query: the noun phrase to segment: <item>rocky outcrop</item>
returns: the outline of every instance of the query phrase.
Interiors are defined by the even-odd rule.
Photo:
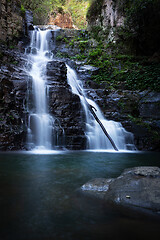
[[[3,52],[0,63],[1,64],[0,77],[0,140],[1,138],[0,146],[0,150],[18,150],[27,149],[27,132],[28,110],[30,105],[32,105],[33,97],[31,93],[31,79],[25,70],[24,66],[29,69],[31,65],[27,63],[27,58],[19,52],[14,50],[6,50],[5,48],[0,50]],[[75,150],[85,149],[86,145],[86,139],[84,131],[85,127],[84,115],[81,105],[79,97],[73,94],[67,82],[67,71],[65,62],[58,60],[51,60],[47,65],[46,71],[47,79],[47,87],[49,95],[49,112],[53,115],[54,123],[53,145],[57,145],[58,148],[65,147],[68,149]]]
[[[82,81],[87,95],[99,105],[103,113],[108,120],[113,120],[122,123],[123,127],[128,131],[134,133],[134,138],[135,144],[138,150],[143,150],[160,151],[160,140],[159,136],[160,132],[160,108],[158,107],[160,103],[160,98],[159,93],[148,91],[113,90],[107,89],[107,83],[98,84],[91,80],[91,75],[96,73],[98,70],[98,68],[85,65],[81,62],[76,62],[76,66],[79,77]]]
[[[49,62],[48,61],[46,75],[47,73],[47,80],[49,88],[49,102],[50,108],[49,110],[53,115],[55,119],[55,129],[57,133],[59,141],[58,144],[59,146],[61,143],[68,149],[75,149],[73,150],[81,149],[85,149],[86,145],[86,139],[84,131],[85,127],[84,117],[83,114],[83,110],[81,106],[80,100],[78,96],[73,94],[67,82],[67,71],[64,61],[53,60]]]
[[[160,103],[160,93],[152,92],[146,92],[146,94],[141,98],[139,106],[140,117],[147,119],[159,120],[160,118],[160,107],[159,109]]]
[[[98,84],[91,80],[91,74],[97,73],[98,69],[85,64],[85,62],[72,62],[67,62],[77,69],[78,76],[83,83],[87,95],[97,103],[108,120],[113,120],[121,123],[125,129],[134,134],[136,147],[140,150],[160,150],[159,140],[160,126],[160,114],[159,110],[160,98],[159,94],[154,92],[146,91],[141,92],[137,91],[120,90],[114,91],[107,88],[106,83]],[[30,79],[23,69],[25,61],[24,56],[16,51],[7,50],[0,48],[0,59],[1,69],[0,73],[1,89],[0,95],[1,107],[1,111],[0,115],[1,121],[1,149],[22,149],[25,147],[26,137],[27,106],[26,102],[28,102],[27,84],[30,85]],[[55,118],[55,136],[58,136],[57,145],[65,145],[69,149],[85,149],[86,144],[85,129],[85,116],[78,97],[72,93],[67,81],[65,63],[67,59],[53,60],[48,63],[46,73],[49,92],[49,111]],[[60,49],[62,54],[73,56],[80,50],[76,47],[73,52],[72,47],[66,44],[64,39],[68,36],[67,40],[73,38],[78,34],[83,34],[76,30],[66,30],[52,31],[53,39],[50,43],[53,54],[58,55]],[[60,37],[61,41],[58,41],[57,37]]]
[[[1,66],[0,75],[0,140],[1,138],[0,145],[0,150],[17,150],[24,149],[25,144],[26,140],[26,133],[27,131],[25,122],[26,118],[26,111],[27,89],[28,77],[24,71],[23,64],[25,63],[24,58],[19,52],[9,50],[1,49],[2,55],[0,62],[0,68]]]
[[[61,28],[67,28],[71,29],[74,28],[74,27],[71,15],[68,13],[58,13],[55,18],[53,13],[53,15],[51,14],[48,24],[49,25],[56,25]]]
[[[120,10],[120,5],[123,4],[121,0],[102,0],[98,1],[94,0],[89,9],[87,17],[88,19],[89,29],[96,26],[100,26],[104,28],[118,27],[123,25],[124,23],[124,12]]]
[[[158,55],[159,59],[159,44],[160,40],[159,31],[160,26],[159,22],[160,14],[160,6],[159,1],[144,1],[146,0],[138,1],[114,0],[93,0],[88,12],[87,17],[88,25],[88,29],[97,34],[97,31],[100,38],[102,35],[107,41],[110,40],[114,42],[121,42],[121,46],[123,45],[125,51],[131,52],[132,54],[153,56]]]
[[[85,62],[77,61],[73,64],[73,68],[77,69],[78,76],[81,80],[84,86],[87,95],[99,105],[103,113],[108,120],[113,120],[122,123],[123,127],[128,131],[133,133],[134,135],[135,144],[138,150],[143,150],[160,151],[160,140],[159,136],[160,132],[159,104],[160,103],[159,94],[154,92],[149,91],[136,91],[124,90],[122,85],[122,89],[112,90],[108,88],[107,83],[103,82],[104,83],[98,84],[91,80],[91,76],[98,73],[99,69],[85,64]],[[72,42],[76,35],[81,36],[81,34],[88,34],[84,31],[83,33],[76,30],[60,30],[56,32],[56,35],[53,34],[53,39],[55,43],[55,47],[52,52],[57,56],[66,58],[67,57],[73,57],[77,54],[80,54],[80,48],[75,46],[73,47],[68,43]]]
[[[26,36],[29,35],[29,31],[32,30],[34,30],[33,21],[33,13],[31,11],[27,10],[25,12],[25,25],[24,23],[25,27],[25,34]]]
[[[15,39],[19,38],[23,31],[23,20],[21,16],[20,7],[20,1],[18,0],[9,0],[11,1],[5,0],[1,0],[0,5],[0,40],[5,42],[7,41],[11,41],[14,39]]]
[[[79,38],[86,36],[87,36],[87,31],[83,30],[69,29],[59,29],[58,31],[54,32],[52,32],[52,38],[54,42],[56,47],[55,48],[54,47],[52,53],[53,51],[54,55],[60,58],[68,58],[75,57],[75,55],[82,53],[79,47],[79,43],[74,40],[78,37]],[[86,50],[87,52],[87,49]]]
[[[85,194],[89,196],[98,198],[103,199],[106,203],[120,206],[127,207],[151,210],[155,212],[155,213],[159,213],[160,209],[160,168],[156,167],[134,167],[136,168],[126,169],[118,178],[112,179],[94,179],[88,182],[81,187],[80,191]]]

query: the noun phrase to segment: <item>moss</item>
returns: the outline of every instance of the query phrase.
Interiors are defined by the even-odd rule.
[[[24,17],[25,15],[25,11],[26,11],[22,3],[21,5],[21,16]]]
[[[62,35],[58,35],[56,38],[56,41],[63,41],[64,37]]]
[[[150,135],[150,141],[155,141],[153,142],[159,143],[160,139],[160,137],[159,132],[155,130],[151,127],[149,123],[145,122],[142,118],[138,118],[131,116],[133,115],[128,115],[128,117],[131,121],[137,125],[141,126],[148,130],[148,132]]]
[[[92,26],[90,31],[91,37],[97,40],[98,42],[102,40],[103,30],[104,29],[100,26]]]
[[[67,54],[69,53],[63,53],[59,51],[55,54],[55,57],[60,58],[69,58],[71,57]]]

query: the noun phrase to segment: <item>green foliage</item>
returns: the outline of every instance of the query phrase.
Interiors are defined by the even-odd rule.
[[[62,35],[58,35],[56,38],[56,41],[63,41],[64,37]]]
[[[160,139],[159,132],[158,132],[154,130],[153,129],[149,124],[150,123],[144,122],[144,121],[143,119],[139,117],[140,118],[134,117],[133,116],[129,114],[128,117],[131,121],[138,125],[143,127],[148,130],[148,131],[151,135],[152,140],[157,142],[158,141],[159,143]]]
[[[79,32],[78,36],[73,38],[74,39],[70,40],[70,42],[68,41],[69,42],[69,46],[73,48],[78,48],[81,54],[87,52],[86,49],[89,48],[89,42],[88,44],[89,40],[87,34],[85,34],[85,33],[81,31],[82,32]]]
[[[34,20],[34,24],[47,24],[50,13],[52,13],[56,16],[57,13],[63,13],[67,12],[68,13],[72,16],[73,22],[78,28],[85,28],[86,26],[86,13],[88,9],[90,0],[21,0],[22,3],[25,9],[31,10],[33,12]]]
[[[64,6],[65,11],[70,13],[70,14],[72,17],[73,22],[76,27],[80,29],[82,29],[86,28],[87,24],[86,19],[86,14],[88,10],[89,4],[89,0],[68,0]]]
[[[86,59],[86,55],[82,54],[78,54],[74,57],[71,57],[71,59],[75,59],[81,61],[85,60]]]
[[[90,31],[91,37],[97,40],[98,41],[102,40],[101,39],[101,35],[100,34],[103,30],[101,29],[104,29],[100,26],[92,26],[91,30]]]
[[[69,58],[69,57],[68,53],[63,53],[59,51],[58,51],[55,56],[55,57],[60,58]]]
[[[78,47],[79,48],[81,53],[84,53],[86,48],[87,48],[88,42],[88,40],[81,40],[80,42],[79,40]]]
[[[146,54],[153,54],[155,50],[159,48],[160,36],[158,32],[160,28],[160,4],[159,0],[130,0],[128,3],[128,7],[125,8],[125,13],[126,17],[125,24],[125,28],[126,32],[130,35],[130,39],[132,39],[132,43],[137,52],[137,53]]]
[[[159,91],[160,91],[160,64],[153,64],[153,63],[151,64],[146,66],[144,65],[140,65],[139,68],[135,68],[135,69],[125,74],[126,80],[126,86],[130,89],[135,89],[135,90],[139,89],[143,90],[148,89]]]
[[[44,0],[21,0],[21,2],[25,9],[30,10],[33,12],[33,16],[34,24],[44,24],[46,23],[48,18],[48,14],[51,10],[52,5],[52,1]]]
[[[22,3],[21,6],[21,15],[24,16],[25,14],[25,9]]]
[[[9,45],[10,50],[11,49],[14,49],[16,47],[13,45]]]
[[[110,43],[105,46],[101,43],[95,49],[90,49],[89,53],[87,57],[87,63],[95,66],[99,68],[98,73],[92,76],[92,79],[98,83],[107,82],[109,87],[118,88],[122,88],[132,90],[144,90],[148,89],[153,90],[160,91],[160,63],[149,63],[145,57],[138,57],[131,55],[117,53],[114,49],[114,45]],[[108,54],[109,50],[112,46],[112,54]]]

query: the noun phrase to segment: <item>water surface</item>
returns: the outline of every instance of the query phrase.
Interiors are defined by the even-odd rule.
[[[0,211],[1,215],[0,222],[0,240],[59,240],[64,239],[69,240],[79,240],[114,239],[153,239],[160,234],[159,220],[155,219],[150,216],[141,216],[104,207],[102,203],[95,200],[85,198],[78,195],[76,191],[79,187],[92,178],[103,177],[107,178],[119,176],[125,168],[137,166],[160,166],[160,153],[136,153],[82,152],[68,152],[70,151],[51,154],[4,153],[0,153]]]

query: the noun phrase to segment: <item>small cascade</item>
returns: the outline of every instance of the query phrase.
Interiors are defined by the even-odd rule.
[[[29,148],[48,149],[52,149],[52,136],[54,119],[48,112],[47,94],[46,77],[45,73],[47,64],[50,60],[51,53],[49,53],[48,40],[50,34],[51,34],[50,30],[46,30],[44,31],[37,28],[31,32],[31,41],[29,49],[30,52],[28,56],[29,61],[31,64],[31,69],[29,70],[29,74],[32,79],[32,92],[33,100],[32,105],[29,110],[28,127],[28,144]]]
[[[113,140],[115,144],[119,150],[135,150],[135,147],[133,141],[133,134],[128,132],[122,127],[121,123],[113,121],[109,121],[105,119],[99,107],[95,102],[90,99],[88,99],[84,92],[83,88],[82,83],[78,78],[76,72],[71,67],[67,65],[67,74],[68,84],[71,86],[72,92],[80,97],[81,103],[85,112],[86,120],[86,135],[88,142],[88,149],[95,149],[93,150],[103,149],[112,150],[113,148],[110,142],[107,138],[106,136],[99,125],[90,112],[87,105],[86,101],[92,106],[97,116],[102,123],[106,130]]]

